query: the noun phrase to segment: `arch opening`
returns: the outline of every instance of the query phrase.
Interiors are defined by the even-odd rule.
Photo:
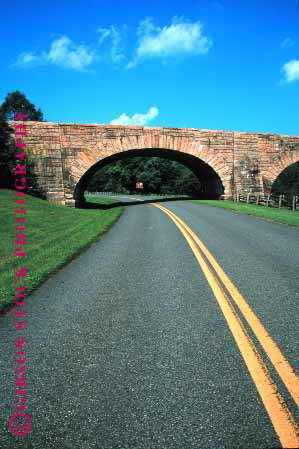
[[[149,158],[157,157],[162,159],[166,159],[180,163],[189,169],[199,181],[201,188],[198,196],[201,198],[218,199],[224,192],[224,187],[220,177],[212,167],[199,158],[189,154],[173,150],[152,148],[150,149],[140,149],[125,151],[110,156],[99,161],[87,170],[75,186],[74,197],[76,207],[84,207],[85,202],[84,193],[90,180],[96,172],[108,165],[123,160],[136,157]]]
[[[278,195],[283,194],[292,196],[295,195],[299,195],[299,161],[295,162],[295,163],[291,164],[287,167],[277,176],[272,185],[271,190],[271,194]]]

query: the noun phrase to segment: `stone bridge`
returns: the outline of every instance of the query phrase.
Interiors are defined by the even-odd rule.
[[[225,198],[230,198],[237,192],[269,193],[276,178],[286,168],[299,160],[299,137],[273,134],[236,132],[230,131],[217,131],[201,129],[192,129],[109,125],[36,122],[26,122],[27,130],[26,142],[32,159],[35,178],[39,189],[48,200],[63,205],[72,206],[81,204],[88,180],[99,168],[114,161],[133,156],[159,156],[180,162],[189,167],[201,181],[203,196],[218,197],[223,194]]]

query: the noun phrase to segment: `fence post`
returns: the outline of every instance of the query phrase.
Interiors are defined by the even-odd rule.
[[[259,199],[260,195],[258,192],[256,202],[257,206],[259,203]]]
[[[266,202],[266,206],[269,207],[270,198],[270,194],[268,194]]]
[[[247,196],[247,200],[246,201],[248,205],[249,203],[250,197],[250,193],[248,193]]]
[[[293,196],[292,199],[292,210],[295,211],[296,209],[297,200],[297,196]]]
[[[283,195],[279,195],[279,207],[278,205],[279,209],[280,209],[282,205],[282,199]]]

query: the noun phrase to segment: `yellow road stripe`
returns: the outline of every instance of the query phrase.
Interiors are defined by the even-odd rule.
[[[272,379],[269,372],[258,351],[239,318],[232,304],[202,255],[199,250],[195,241],[185,229],[189,227],[173,213],[160,205],[151,204],[160,209],[168,215],[181,231],[192,250],[209,284],[224,315],[251,376],[254,382],[278,436],[283,447],[292,448],[299,448],[299,434],[298,427]]]
[[[295,373],[293,369],[267,331],[259,319],[255,314],[243,296],[235,286],[216,260],[204,244],[192,230],[191,228],[172,212],[163,206],[157,206],[162,210],[166,211],[173,215],[190,235],[206,257],[216,272],[237,305],[259,341],[291,395],[297,406],[299,406],[299,378]]]

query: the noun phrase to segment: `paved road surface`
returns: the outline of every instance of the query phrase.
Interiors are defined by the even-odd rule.
[[[27,309],[30,338],[28,353],[28,398],[34,427],[29,437],[12,438],[6,430],[8,415],[13,412],[13,348],[14,338],[12,313],[0,319],[1,356],[0,427],[0,447],[4,449],[24,448],[45,449],[227,449],[280,448],[281,443],[224,316],[190,247],[177,227],[165,213],[150,205],[129,206],[113,228],[86,252],[49,280],[31,296]],[[256,313],[294,370],[298,373],[299,249],[299,230],[219,209],[180,201],[162,204],[186,222],[210,250]],[[295,420],[299,419],[298,408],[266,356],[265,361],[278,388]]]

